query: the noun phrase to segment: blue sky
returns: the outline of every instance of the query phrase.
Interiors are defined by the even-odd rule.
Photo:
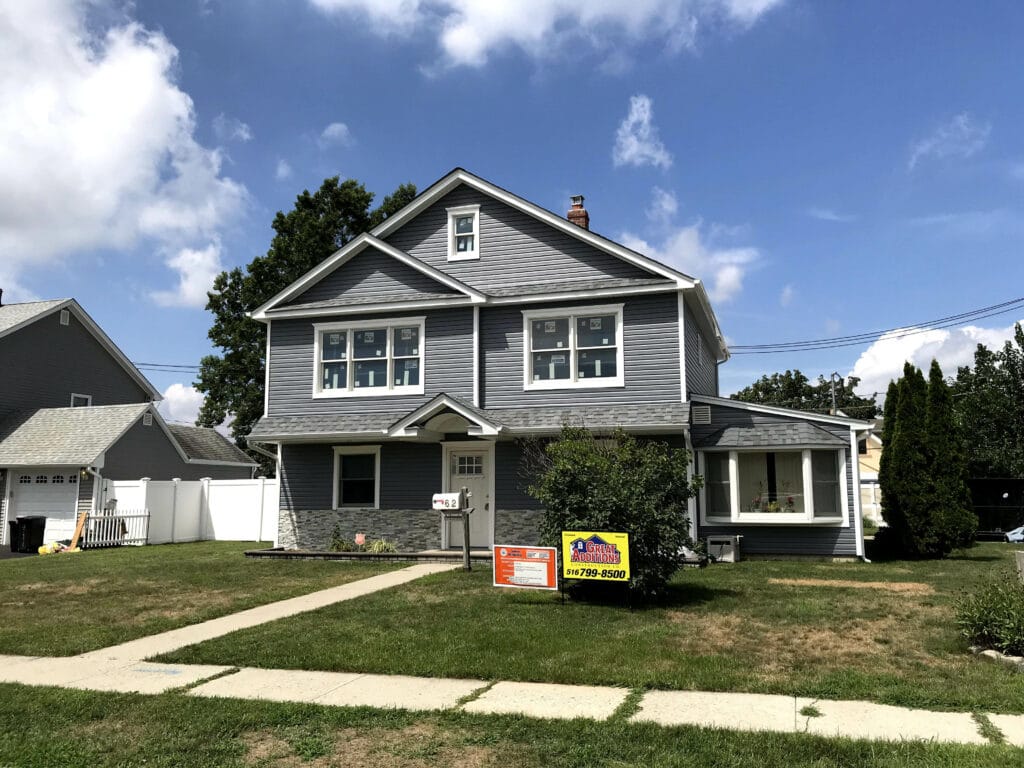
[[[209,349],[204,294],[216,270],[246,263],[269,246],[273,214],[329,176],[355,177],[381,197],[408,180],[422,188],[459,165],[561,214],[575,192],[586,195],[592,228],[699,277],[708,285],[721,326],[732,344],[759,344],[848,335],[924,322],[1024,295],[1019,247],[1024,233],[1024,73],[1019,62],[1024,6],[1011,2],[816,3],[809,0],[593,0],[506,3],[475,0],[212,0],[150,1],[0,0],[0,281],[5,301],[75,296],[134,361],[194,365]],[[923,365],[936,355],[951,375],[980,341],[998,346],[1022,310],[963,328],[876,339],[859,346],[786,355],[737,355],[722,368],[723,392],[735,391],[764,373],[798,367],[809,375],[856,372],[868,393],[881,389],[907,358]],[[187,374],[146,373],[167,396],[171,418],[190,418],[199,402]]]

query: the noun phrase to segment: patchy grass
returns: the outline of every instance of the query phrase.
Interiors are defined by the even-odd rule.
[[[733,768],[855,766],[871,768],[1007,768],[1020,765],[1021,750],[1006,746],[970,746],[852,741],[797,734],[741,733],[688,727],[670,728],[619,721],[600,723],[583,720],[564,722],[446,712],[433,714],[195,698],[171,693],[152,697],[6,685],[0,685],[0,764],[30,768],[110,768],[128,766],[263,768],[324,768],[328,766],[404,768],[504,766],[571,768],[687,767],[698,765],[719,765]]]
[[[954,601],[960,591],[1010,562],[1013,547],[985,543],[958,557],[932,562],[851,563],[751,561],[680,572],[673,581],[671,595],[663,604],[638,608],[568,602],[564,607],[557,593],[494,589],[488,569],[442,574],[357,600],[237,633],[173,653],[161,660],[235,665],[626,686],[645,688],[750,691],[835,699],[862,699],[921,708],[1005,712],[1024,712],[1024,677],[969,655],[954,622]]]
[[[79,554],[0,560],[0,653],[30,655],[71,655],[107,646],[380,573],[395,568],[395,564],[252,560],[244,558],[243,551],[263,545],[238,542],[203,542],[197,543],[84,551]]]

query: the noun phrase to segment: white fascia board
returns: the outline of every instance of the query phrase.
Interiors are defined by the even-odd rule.
[[[695,280],[695,294],[705,317],[710,325],[719,346],[719,351],[718,362],[721,363],[728,361],[731,356],[715,314],[711,306],[710,300],[702,280]]]
[[[372,230],[371,234],[377,237],[383,237],[392,232],[460,184],[465,184],[573,237],[645,270],[674,281],[676,287],[683,288],[694,287],[695,279],[634,251],[570,222],[565,218],[534,204],[460,168],[456,169],[429,187],[405,207]]]
[[[386,243],[369,233],[365,233],[355,238],[311,270],[262,305],[251,312],[250,317],[261,321],[266,319],[268,311],[277,305],[298,295],[346,263],[367,248],[372,247],[444,285],[468,297],[474,302],[482,303],[485,299],[484,295],[458,280]]]
[[[871,428],[871,423],[848,418],[819,414],[811,412],[753,403],[725,398],[694,394],[690,397],[692,401],[708,404],[716,404],[748,411],[792,417],[810,421],[816,421],[844,426],[859,430]]]
[[[661,285],[639,286],[612,288],[586,289],[577,291],[509,296],[489,297],[486,303],[490,305],[541,303],[556,301],[570,301],[583,299],[617,297],[627,295],[637,295],[675,292],[679,290],[678,285]]]

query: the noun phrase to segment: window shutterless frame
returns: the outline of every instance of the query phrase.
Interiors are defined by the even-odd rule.
[[[314,347],[313,398],[325,398],[410,395],[422,395],[424,391],[425,369],[425,316],[369,320],[345,323],[314,323]],[[332,386],[323,386],[329,381]]]
[[[381,445],[376,445],[334,446],[334,455],[333,488],[332,505],[333,509],[355,508],[380,509],[381,463]],[[372,456],[374,460],[373,493],[373,504],[357,504],[347,503],[342,496],[342,468],[344,456]],[[371,478],[367,477],[350,478],[359,481],[366,481]]]
[[[479,204],[447,208],[448,220],[448,246],[447,261],[475,260],[480,258],[479,223]]]
[[[524,391],[538,390],[623,387],[624,383],[623,304],[535,310],[523,310]],[[614,325],[614,333],[607,332],[596,322],[609,318]],[[611,362],[614,358],[615,375],[601,375]],[[536,341],[535,324],[543,323]],[[549,367],[545,372],[537,367],[546,363]],[[549,342],[539,337],[550,336]]]

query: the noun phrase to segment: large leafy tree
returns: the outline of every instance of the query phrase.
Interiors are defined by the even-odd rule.
[[[813,383],[798,369],[763,376],[751,385],[732,395],[733,399],[749,402],[823,413],[830,413],[832,406],[832,382],[821,375]],[[858,377],[849,377],[845,380],[837,381],[835,387],[836,408],[852,418],[869,419],[877,415],[878,408],[874,398],[858,396],[853,390],[861,383]]]
[[[1013,339],[1006,342],[1002,349],[992,351],[980,343],[975,352],[973,367],[959,367],[952,391],[956,420],[964,438],[970,476],[999,478],[1024,477],[1024,331],[1017,323]]]
[[[246,437],[263,412],[266,332],[264,325],[249,318],[248,313],[268,300],[358,235],[374,227],[408,203],[417,193],[413,184],[401,184],[378,208],[370,210],[374,195],[356,180],[332,177],[325,180],[316,192],[302,191],[290,212],[277,212],[272,224],[274,235],[267,253],[254,259],[245,269],[235,268],[217,275],[206,307],[214,316],[208,336],[223,353],[203,357],[195,387],[207,395],[197,421],[204,426],[217,426],[233,415],[232,435],[241,447],[246,447]],[[264,456],[250,450],[251,455],[269,470]]]

